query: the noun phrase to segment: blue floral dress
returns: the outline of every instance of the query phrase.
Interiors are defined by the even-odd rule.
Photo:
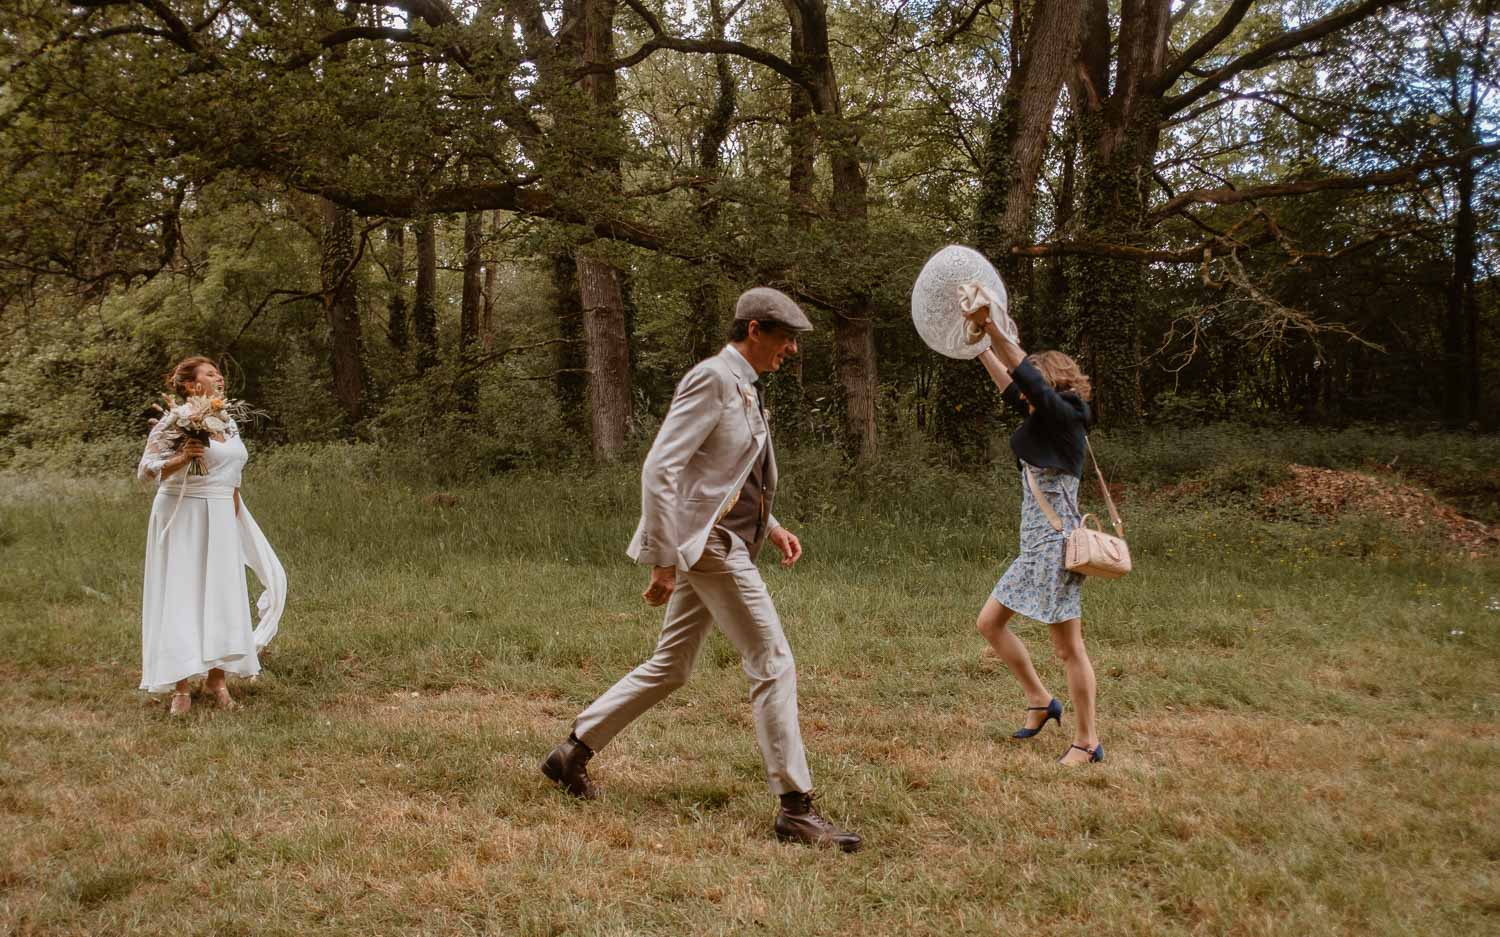
[[[1064,524],[1063,532],[1054,530],[1031,492],[1023,462],[1019,477],[1023,497],[1019,539],[1021,552],[1001,577],[991,594],[996,601],[1019,614],[1047,624],[1081,617],[1081,587],[1085,577],[1065,570],[1064,554],[1067,535],[1081,522],[1077,499],[1079,479],[1059,469],[1031,467],[1039,487]]]

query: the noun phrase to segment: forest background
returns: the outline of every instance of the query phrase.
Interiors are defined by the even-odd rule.
[[[647,443],[681,372],[722,343],[734,297],[748,285],[773,284],[799,299],[817,324],[794,368],[769,380],[781,445],[828,447],[857,462],[888,453],[962,465],[999,456],[1005,435],[981,368],[930,353],[909,325],[909,289],[924,259],[946,242],[974,244],[1003,272],[1027,348],[1057,347],[1078,356],[1094,379],[1102,428],[1177,427],[1226,420],[1274,425],[1493,429],[1497,418],[1496,47],[1491,0],[917,2],[516,0],[311,3],[21,0],[0,13],[0,331],[0,462],[79,465],[138,444],[167,366],[190,352],[224,360],[233,388],[269,414],[251,435],[262,442],[358,440],[417,455],[442,447],[445,470],[466,474],[621,457]]]
[[[0,7],[0,931],[7,934],[869,934],[1494,934],[1500,911],[1500,577],[1497,43],[1495,0],[9,0]],[[756,283],[790,292],[818,326],[767,390],[784,477],[776,510],[808,548],[794,570],[762,565],[798,660],[799,710],[823,810],[867,837],[863,853],[843,856],[776,843],[736,651],[711,636],[693,679],[591,764],[606,798],[578,805],[536,770],[580,709],[648,652],[661,626],[623,552],[639,510],[639,463],[681,373],[723,343],[735,296]],[[1011,741],[1022,698],[972,627],[974,611],[1015,552],[1020,488],[995,393],[978,364],[937,357],[910,326],[909,290],[925,258],[952,241],[979,247],[1003,273],[1026,347],[1074,353],[1094,378],[1099,424],[1092,437],[1126,518],[1136,570],[1084,593],[1108,761],[1074,773],[1055,766],[1066,733]],[[263,417],[249,427],[245,497],[290,575],[289,609],[257,680],[233,683],[244,710],[216,713],[202,694],[182,721],[139,692],[141,558],[149,495],[132,474],[168,367],[187,354],[212,355]],[[1067,685],[1040,626],[1016,622],[1054,693]]]

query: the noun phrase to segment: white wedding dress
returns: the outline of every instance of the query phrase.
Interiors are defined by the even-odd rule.
[[[148,524],[142,610],[143,666],[141,690],[166,693],[180,680],[204,676],[214,667],[245,678],[260,672],[258,653],[274,637],[284,608],[287,585],[285,571],[242,500],[237,517],[233,497],[249,454],[240,438],[232,432],[224,442],[211,441],[202,459],[207,475],[189,476],[186,466],[162,481],[160,471],[174,454],[172,444],[158,428],[153,428],[138,469],[140,479],[159,483]],[[257,603],[258,625],[252,625],[245,567],[249,566],[265,588]]]

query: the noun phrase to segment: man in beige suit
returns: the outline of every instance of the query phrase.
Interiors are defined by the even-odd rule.
[[[543,762],[542,773],[580,798],[593,799],[598,793],[585,768],[589,759],[627,725],[686,682],[708,630],[716,624],[741,654],[743,668],[750,681],[756,735],[771,792],[781,799],[774,830],[781,839],[857,850],[862,839],[826,820],[812,808],[812,783],[798,723],[795,663],[774,605],[754,561],[767,539],[780,551],[784,568],[794,565],[803,552],[798,538],[779,524],[770,511],[779,477],[758,383],[758,375],[777,370],[797,349],[797,335],[813,326],[789,296],[763,286],[745,292],[738,300],[729,343],[718,355],[700,362],[680,381],[667,415],[642,468],[642,516],[627,555],[653,570],[644,597],[651,606],[667,605],[662,631],[653,656],[619,681],[578,716],[571,735]]]

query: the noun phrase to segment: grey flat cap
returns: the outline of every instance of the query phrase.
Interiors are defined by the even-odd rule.
[[[792,299],[780,291],[767,287],[756,287],[742,293],[736,302],[735,320],[769,320],[797,331],[810,331],[814,328],[807,316]]]

